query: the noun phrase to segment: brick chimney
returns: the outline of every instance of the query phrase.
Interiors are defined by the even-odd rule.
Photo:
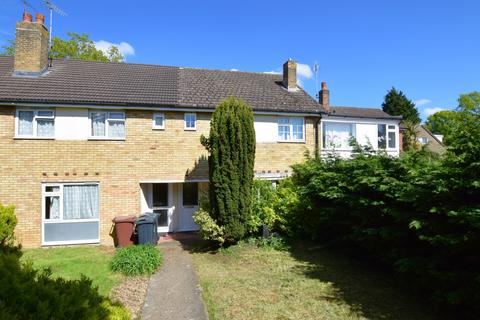
[[[39,13],[36,14],[35,24],[32,21],[32,16],[30,13],[24,12],[22,21],[16,23],[16,36],[15,45],[14,68],[14,74],[19,75],[23,75],[34,76],[42,74],[47,68],[48,64],[48,54],[49,48],[48,39],[49,37],[48,30],[44,25],[44,15]]]
[[[296,72],[297,64],[291,59],[288,60],[288,61],[283,64],[283,83],[284,87],[290,91],[291,90],[296,90],[297,88],[297,77]]]
[[[319,93],[319,102],[326,111],[330,111],[329,92],[326,82],[322,82],[321,85],[321,89]]]

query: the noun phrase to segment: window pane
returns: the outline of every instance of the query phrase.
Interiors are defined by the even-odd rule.
[[[44,227],[44,236],[45,242],[60,241],[68,242],[72,242],[84,240],[98,241],[99,237],[99,221],[92,221],[90,222],[81,222],[59,223],[46,223]]]
[[[52,137],[55,135],[54,124],[54,120],[52,119],[37,119],[37,136],[42,137]]]
[[[350,140],[353,135],[352,124],[346,123],[324,123],[323,138],[325,148],[341,149],[343,150],[347,149],[351,149]]]
[[[185,120],[185,127],[188,128],[195,128],[196,115],[192,114],[186,114],[184,118]]]
[[[45,219],[49,220],[52,219],[59,219],[60,217],[60,200],[59,196],[53,196],[49,197],[45,197]]]
[[[156,207],[163,207],[168,206],[168,184],[164,183],[165,184],[153,184],[153,206]]]
[[[109,131],[109,137],[121,138],[125,137],[125,122],[123,121],[116,121],[110,120],[109,123],[109,128],[108,133]]]
[[[393,125],[388,125],[388,129],[393,129],[394,131],[395,127],[394,125]]]
[[[64,219],[88,219],[99,218],[99,202],[98,185],[65,185],[63,189],[63,209]]]
[[[159,127],[163,127],[164,125],[164,117],[162,115],[159,115],[155,116],[155,126]]]
[[[125,118],[125,116],[123,112],[110,112],[109,115],[109,119],[122,120],[126,119]]]
[[[46,192],[58,192],[60,191],[60,187],[58,186],[46,186],[45,189]]]
[[[159,209],[152,211],[157,215],[157,219],[158,227],[168,227],[168,210],[170,209]]]
[[[385,149],[386,147],[386,125],[384,124],[379,124],[378,127],[378,148],[381,149]]]
[[[37,111],[37,116],[40,117],[53,117],[54,115],[53,111]]]
[[[197,206],[198,204],[198,183],[184,183],[183,186],[183,205],[186,206]]]
[[[287,141],[290,140],[290,126],[286,125],[280,125],[279,123],[278,128],[278,139],[283,141]]]
[[[96,113],[91,113],[92,125],[92,135],[95,136],[105,136],[105,129],[106,113],[98,113],[94,112]]]
[[[19,111],[18,130],[18,134],[21,135],[33,135],[33,124],[34,112],[32,111]]]
[[[279,124],[289,124],[289,118],[279,118],[278,121]]]
[[[391,148],[396,148],[396,137],[395,132],[388,132],[388,147]]]
[[[293,135],[293,139],[296,140],[303,140],[303,119],[297,118],[292,118],[291,120]]]

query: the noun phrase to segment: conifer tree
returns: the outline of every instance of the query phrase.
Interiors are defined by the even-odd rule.
[[[408,99],[402,91],[398,91],[392,87],[392,89],[388,91],[387,95],[385,97],[382,107],[383,111],[393,116],[403,116],[403,120],[409,122],[414,125],[419,124],[421,120],[417,109],[415,105],[412,101]]]
[[[217,224],[225,229],[225,241],[234,242],[244,237],[247,231],[247,221],[251,213],[251,190],[253,183],[253,172],[256,142],[255,137],[253,111],[243,101],[233,98],[229,98],[220,103],[213,114],[210,127],[210,134],[208,138],[202,136],[201,141],[209,152],[209,184],[210,214]]]

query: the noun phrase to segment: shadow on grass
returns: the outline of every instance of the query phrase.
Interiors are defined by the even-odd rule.
[[[314,279],[330,285],[333,290],[327,295],[319,293],[311,299],[319,299],[348,305],[354,314],[370,319],[382,319],[387,320],[406,319],[410,320],[421,319],[443,319],[431,310],[428,304],[420,299],[410,295],[400,287],[391,274],[375,265],[367,263],[349,256],[330,247],[323,246],[307,241],[291,241],[285,247],[285,251],[299,263],[289,271],[310,279]],[[188,237],[181,237],[177,239],[185,250],[194,253],[217,254],[219,249],[211,243],[201,240],[196,234]]]
[[[301,273],[307,277],[332,284],[334,291],[334,295],[324,299],[339,300],[349,305],[352,311],[368,319],[386,319],[390,320],[399,319],[442,319],[439,315],[435,315],[434,311],[424,302],[420,299],[410,295],[400,288],[394,277],[385,270],[374,265],[350,257],[343,253],[326,246],[319,246],[314,243],[303,241],[291,243],[289,252],[296,259],[303,262],[295,271]]]

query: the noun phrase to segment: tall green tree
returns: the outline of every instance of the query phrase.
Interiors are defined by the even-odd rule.
[[[393,116],[403,116],[404,121],[408,121],[412,124],[417,124],[421,121],[418,110],[416,109],[415,105],[412,101],[408,99],[402,91],[397,91],[393,86],[388,92],[385,97],[382,106],[383,111]]]
[[[457,111],[451,110],[443,110],[429,116],[428,117],[425,125],[431,132],[436,134],[440,134],[444,136],[444,143],[449,144],[454,126],[461,118],[462,113]]]
[[[124,61],[124,57],[116,46],[111,46],[106,53],[100,50],[95,47],[95,42],[89,38],[89,35],[84,33],[80,34],[72,32],[68,33],[69,39],[62,39],[58,37],[52,37],[52,46],[50,52],[50,56],[53,58],[67,58],[81,60],[112,62],[120,62]],[[0,55],[6,55],[10,56],[14,55],[14,41],[10,40],[9,45],[3,46],[0,52]]]
[[[248,230],[247,222],[252,212],[252,189],[254,173],[253,172],[256,146],[255,137],[253,111],[243,101],[233,98],[227,98],[218,106],[212,116],[209,138],[201,137],[201,141],[209,153],[209,174],[210,184],[209,188],[210,214],[217,224],[224,228],[224,235],[226,242],[233,243],[243,238]]]

